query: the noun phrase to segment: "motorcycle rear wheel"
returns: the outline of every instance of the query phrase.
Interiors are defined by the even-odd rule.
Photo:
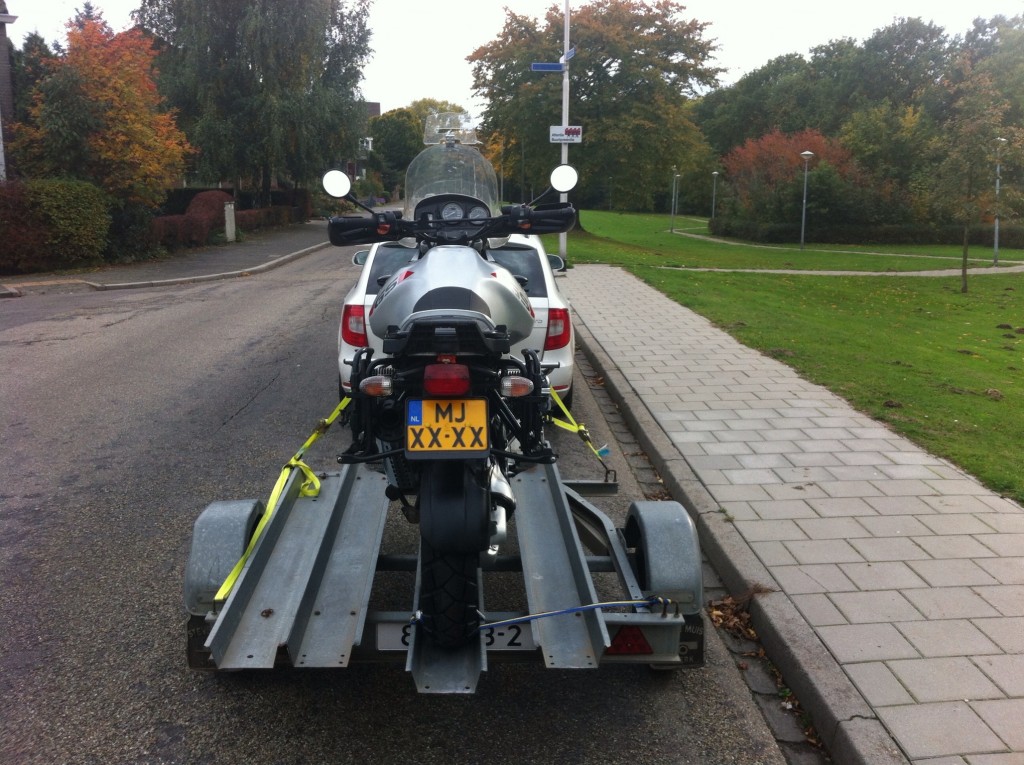
[[[427,540],[421,538],[421,581],[419,607],[422,613],[422,628],[427,637],[438,646],[444,648],[458,648],[470,641],[477,633],[480,622],[478,610],[478,579],[479,553],[446,553],[435,550]]]

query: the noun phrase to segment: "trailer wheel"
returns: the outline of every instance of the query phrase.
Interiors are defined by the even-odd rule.
[[[421,581],[419,607],[422,612],[422,630],[429,639],[441,648],[458,648],[470,641],[479,629],[478,598],[478,579],[479,553],[443,553],[434,549],[427,540],[421,538],[420,566]]]
[[[700,612],[703,595],[700,547],[694,523],[680,503],[669,501],[644,501],[632,503],[629,509],[624,534],[627,546],[633,550],[631,557],[639,585],[645,595],[668,598],[680,605],[682,613],[696,613]]]
[[[669,599],[677,606],[685,621],[680,632],[679,651],[680,663],[648,665],[655,671],[673,670],[704,665],[703,622],[701,612],[703,601],[702,574],[702,560],[695,525],[685,509],[679,503],[668,501],[633,502],[629,509],[623,533],[637,581],[645,596],[655,596]]]

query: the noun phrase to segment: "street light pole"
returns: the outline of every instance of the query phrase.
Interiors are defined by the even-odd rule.
[[[680,176],[677,172],[677,166],[672,166],[673,174],[671,192],[670,213],[671,211],[671,233],[674,233],[674,221],[676,212],[677,198],[677,183]]]
[[[711,219],[713,220],[715,217],[716,207],[717,185],[717,180],[719,175],[719,171],[713,171],[712,175],[713,177],[713,196],[711,212]]]
[[[997,137],[997,155],[995,185],[995,206],[994,229],[994,250],[993,265],[998,265],[999,245],[1000,209],[999,204],[1000,192],[1001,170],[1001,148],[1008,140],[1001,137]]]
[[[806,214],[807,206],[808,172],[809,161],[815,154],[808,150],[803,152],[799,155],[804,159],[805,165],[803,192],[802,217],[801,224],[800,249],[804,250],[805,240]]]

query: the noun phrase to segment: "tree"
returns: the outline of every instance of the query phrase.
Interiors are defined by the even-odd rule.
[[[707,63],[715,46],[702,36],[707,24],[682,18],[683,6],[670,0],[645,3],[638,0],[596,0],[575,10],[571,24],[577,52],[570,65],[570,88],[573,105],[570,122],[584,126],[584,143],[572,149],[573,160],[585,182],[575,193],[581,204],[602,204],[608,200],[608,178],[615,178],[614,206],[623,209],[653,209],[658,198],[667,203],[668,184],[662,181],[673,165],[684,170],[696,166],[696,157],[705,155],[705,142],[684,107],[700,87],[713,85],[720,70]],[[560,9],[553,7],[542,22],[506,10],[506,22],[498,38],[477,49],[471,56],[475,92],[488,101],[482,124],[490,145],[497,149],[508,179],[525,199],[547,186],[547,174],[559,160],[559,149],[549,142],[548,126],[561,123],[561,78],[530,72],[530,62],[557,59],[562,49],[563,19]]]
[[[166,188],[180,177],[190,146],[175,124],[173,115],[164,110],[152,78],[154,52],[145,36],[135,29],[115,35],[101,19],[81,17],[69,24],[66,54],[49,62],[47,74],[37,83],[27,121],[14,125],[12,148],[22,173],[39,177],[68,177],[90,181],[106,191],[122,207],[134,205],[155,206],[163,201]]]
[[[419,125],[421,137],[424,124],[428,115],[433,113],[437,114],[444,113],[456,113],[469,116],[466,110],[462,107],[453,103],[437,99],[429,98],[425,98],[414,101],[406,107],[412,115],[414,119]]]
[[[135,20],[158,40],[161,50],[161,87],[181,114],[183,126],[199,150],[198,171],[209,179],[242,179],[256,184],[267,203],[272,182],[278,179],[305,185],[320,175],[325,168],[355,154],[359,138],[365,134],[366,113],[358,89],[362,68],[369,53],[369,33],[366,26],[369,0],[296,0],[287,4],[270,0],[143,0]]]
[[[808,64],[799,54],[788,54],[773,59],[763,66],[739,79],[733,86],[715,91],[702,98],[696,108],[696,117],[705,135],[719,154],[725,154],[749,140],[758,138],[774,130],[790,132],[806,128],[809,122],[807,108],[794,108],[794,101],[806,100],[804,93],[811,80]]]
[[[931,147],[936,162],[928,176],[931,200],[936,210],[962,226],[962,247],[961,292],[968,292],[967,272],[971,227],[980,223],[983,216],[992,209],[994,200],[991,171],[998,138],[1006,138],[1013,148],[1022,144],[1022,128],[1005,125],[1005,117],[1010,105],[994,87],[993,77],[990,73],[976,69],[969,55],[961,53],[954,68],[942,81],[949,98],[949,105],[940,132]]]
[[[914,180],[927,154],[928,148],[935,135],[933,123],[926,118],[921,108],[909,105],[896,107],[887,99],[875,105],[865,107],[853,113],[841,128],[840,137],[843,145],[853,153],[861,167],[875,178],[876,184],[893,186],[895,194],[902,199],[910,199]]]
[[[801,213],[804,163],[801,153],[808,150],[814,153],[810,179],[815,190],[808,207],[809,219],[827,220],[831,224],[837,225],[869,222],[871,206],[864,203],[864,196],[857,190],[867,187],[867,182],[859,173],[850,153],[838,142],[812,130],[791,134],[774,131],[758,139],[748,141],[723,158],[726,179],[734,201],[732,214],[740,218],[766,223],[790,223],[800,220]]]
[[[410,108],[403,108],[390,111],[370,120],[370,132],[374,140],[373,154],[379,165],[385,189],[395,189],[403,183],[405,171],[412,160],[424,148],[423,137],[423,121],[419,120]]]
[[[29,112],[37,86],[49,72],[52,63],[57,56],[46,43],[45,39],[36,32],[32,32],[25,37],[21,50],[14,52],[12,72],[15,102],[14,112],[11,122],[26,122],[29,118]]]

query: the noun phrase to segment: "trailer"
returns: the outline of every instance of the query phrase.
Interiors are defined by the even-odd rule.
[[[372,608],[377,572],[419,572],[417,555],[381,554],[386,518],[394,506],[386,492],[386,475],[365,464],[349,464],[336,473],[320,474],[317,496],[305,496],[302,472],[292,471],[268,517],[259,500],[220,501],[210,504],[196,520],[184,584],[187,611],[187,657],[190,668],[215,671],[268,670],[275,667],[342,668],[361,661],[404,663],[420,693],[472,694],[490,661],[533,660],[556,669],[594,669],[608,664],[641,663],[659,669],[694,668],[705,664],[701,555],[693,521],[681,505],[672,501],[636,501],[630,505],[623,528],[616,528],[605,514],[584,498],[615,489],[614,482],[563,481],[555,464],[534,464],[509,479],[518,503],[510,526],[517,538],[517,553],[483,555],[478,577],[482,623],[475,639],[458,649],[438,648],[416,628],[420,586],[418,574],[404,611]],[[521,573],[526,603],[522,610],[491,612],[486,609],[486,586],[491,575],[505,572]],[[599,600],[595,574],[616,575],[621,598]],[[234,568],[237,573],[226,599],[217,600]]]

